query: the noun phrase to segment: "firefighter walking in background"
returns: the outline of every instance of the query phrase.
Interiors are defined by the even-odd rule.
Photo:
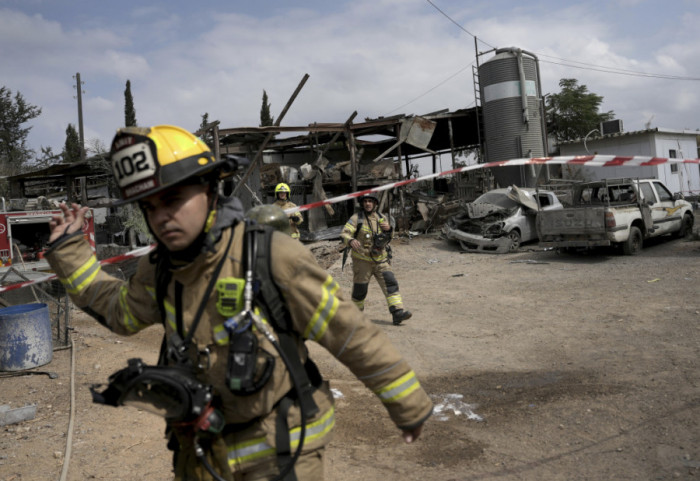
[[[342,232],[341,237],[347,248],[351,248],[353,275],[352,301],[357,305],[360,310],[364,310],[364,302],[368,292],[369,281],[374,275],[385,297],[392,319],[393,325],[399,325],[412,316],[411,312],[404,308],[397,280],[390,266],[390,250],[389,243],[392,236],[393,230],[387,219],[377,212],[378,198],[371,194],[364,194],[359,199],[361,211],[355,214],[347,221]]]
[[[237,197],[222,198],[218,185],[221,174],[235,172],[235,158],[216,159],[203,141],[181,128],[163,125],[148,128],[132,127],[119,129],[111,145],[110,160],[124,203],[137,202],[158,244],[152,253],[139,259],[136,272],[127,282],[104,272],[81,231],[87,207],[60,205],[64,215],[52,218],[48,260],[75,304],[115,334],[132,335],[152,325],[162,325],[165,331],[157,366],[147,366],[139,359],[130,359],[127,367],[111,375],[106,390],[93,389],[93,401],[116,406],[134,403],[143,410],[151,406],[165,417],[176,481],[323,480],[324,447],[329,443],[335,420],[334,402],[330,387],[309,357],[306,341],[316,341],[353,372],[380,399],[406,442],[414,442],[432,411],[432,403],[410,367],[380,328],[368,322],[304,245],[279,231],[244,218],[242,206]]]
[[[298,206],[296,204],[290,201],[291,190],[286,183],[279,183],[275,188],[275,200],[274,204],[280,207],[284,210],[293,208]],[[292,237],[300,241],[300,235],[298,227],[303,221],[303,216],[301,212],[297,212],[288,215],[291,233]]]

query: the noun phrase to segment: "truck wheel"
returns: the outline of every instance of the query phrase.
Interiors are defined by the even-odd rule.
[[[521,236],[518,230],[514,229],[508,233],[508,238],[510,239],[511,243],[509,249],[510,252],[514,252],[518,251],[519,248],[521,243]]]
[[[622,244],[624,255],[635,255],[642,250],[643,244],[643,239],[642,234],[639,228],[635,226],[632,226],[627,241]]]
[[[693,219],[690,214],[685,214],[681,222],[681,226],[680,226],[679,230],[674,233],[674,238],[684,238],[692,232],[693,224],[694,224]]]

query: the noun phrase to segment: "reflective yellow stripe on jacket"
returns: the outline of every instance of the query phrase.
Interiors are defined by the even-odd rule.
[[[339,301],[335,294],[338,290],[339,286],[329,274],[322,286],[322,297],[304,332],[304,337],[311,340],[319,341],[328,328],[328,325],[334,316],[339,306]]]
[[[419,383],[414,372],[412,370],[389,384],[375,391],[383,403],[390,403],[401,399],[409,395],[420,387]]]
[[[265,437],[260,437],[254,439],[239,443],[229,446],[228,457],[228,461],[231,468],[235,465],[253,461],[270,456],[276,456],[275,448],[267,443]],[[335,422],[334,413],[334,408],[332,407],[319,419],[306,425],[306,430],[304,440],[304,444],[310,443],[321,439],[331,432]],[[301,432],[301,427],[295,427],[290,430],[290,446],[293,450],[298,446]]]
[[[139,320],[133,315],[126,299],[128,292],[127,286],[123,285],[120,289],[119,301],[122,309],[123,314],[123,318],[122,322],[125,328],[129,331],[134,333],[139,331],[143,329],[149,325],[144,323]]]
[[[64,286],[69,294],[78,294],[93,281],[98,272],[100,271],[101,267],[95,256],[93,254],[88,261],[81,266],[72,274],[66,278],[60,279],[60,281]]]

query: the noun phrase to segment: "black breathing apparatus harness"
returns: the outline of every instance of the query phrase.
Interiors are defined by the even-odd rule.
[[[280,473],[274,480],[296,480],[293,467],[303,448],[307,420],[320,411],[312,397],[315,390],[322,382],[321,374],[310,358],[303,365],[297,349],[297,335],[293,333],[291,316],[272,277],[270,261],[270,248],[273,228],[247,220],[243,248],[245,279],[219,278],[221,270],[227,259],[233,236],[231,232],[225,252],[210,281],[187,335],[183,339],[184,325],[182,317],[182,284],[175,283],[176,318],[177,332],[173,333],[169,340],[164,337],[157,366],[147,366],[139,359],[130,359],[127,367],[110,375],[108,387],[100,393],[97,389],[101,385],[92,385],[93,402],[115,406],[135,405],[164,416],[170,427],[189,430],[194,436],[195,454],[215,480],[222,480],[210,464],[198,441],[200,435],[221,433],[225,426],[223,415],[216,409],[216,396],[211,387],[198,382],[195,372],[206,367],[200,363],[202,352],[197,353],[197,365],[193,362],[189,352],[193,336],[208,301],[216,288],[218,294],[217,311],[231,314],[224,324],[229,334],[229,348],[226,373],[226,385],[234,395],[245,396],[260,391],[269,380],[274,366],[274,357],[260,347],[253,328],[260,332],[274,347],[287,368],[294,388],[279,401],[276,425],[276,439],[277,457]],[[292,454],[287,417],[287,413],[296,400],[299,405],[301,416],[300,437],[296,450]],[[164,301],[165,289],[157,289],[156,296],[164,321],[165,317]],[[256,368],[258,355],[265,359],[262,370]],[[262,319],[254,307],[262,311],[269,324]]]

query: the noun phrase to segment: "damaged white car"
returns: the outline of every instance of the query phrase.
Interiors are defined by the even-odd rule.
[[[496,189],[483,194],[471,203],[466,204],[463,211],[449,218],[443,227],[443,232],[447,239],[458,241],[462,249],[466,251],[501,253],[517,251],[522,243],[537,240],[536,217],[538,210],[562,209],[562,205],[554,192],[529,188],[520,188],[514,185],[507,188]]]

